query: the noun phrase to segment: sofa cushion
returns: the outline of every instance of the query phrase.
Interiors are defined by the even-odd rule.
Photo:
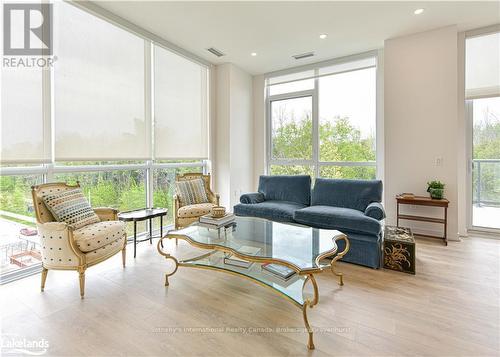
[[[87,264],[91,264],[103,258],[103,257],[112,255],[122,250],[124,246],[126,237],[122,235],[122,237],[108,244],[93,251],[85,253],[86,257]]]
[[[375,219],[364,215],[364,213],[354,209],[338,207],[324,206],[312,206],[295,211],[294,220],[300,223],[318,228],[331,229],[336,229],[345,233],[348,232],[354,232],[372,234],[376,236],[380,234],[381,230],[381,223]]]
[[[292,202],[304,205],[310,205],[311,179],[309,175],[296,175],[292,176],[276,175],[272,176],[260,175],[259,182],[258,192],[262,193],[266,201],[283,201]]]
[[[317,178],[312,191],[311,202],[311,206],[329,206],[349,208],[364,212],[368,205],[372,202],[381,202],[382,198],[382,181],[378,180],[359,180],[337,179],[329,179]]]
[[[79,249],[83,252],[89,252],[103,247],[124,237],[125,233],[125,223],[121,221],[105,221],[97,223],[91,224],[79,229],[76,229],[73,233],[75,241]]]
[[[198,178],[197,179],[178,181],[175,182],[176,192],[178,196],[181,206],[197,204],[205,203],[209,202],[206,192],[204,183],[202,179]]]
[[[100,222],[99,218],[92,209],[88,201],[79,187],[74,189],[50,193],[43,196],[42,199],[46,206],[52,214],[55,219],[60,222],[64,222],[76,229],[95,223]]]
[[[280,222],[293,222],[294,212],[307,206],[293,202],[281,201],[264,201],[264,202],[253,204],[238,204],[234,206],[234,213],[238,216],[246,216],[263,218]]]
[[[184,218],[199,217],[210,213],[212,208],[216,205],[212,203],[202,203],[200,204],[196,204],[180,207],[177,212],[177,216],[181,218]]]

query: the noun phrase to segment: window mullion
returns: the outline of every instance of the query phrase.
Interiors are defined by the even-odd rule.
[[[271,173],[270,169],[272,158],[273,143],[272,142],[272,129],[271,106],[271,102],[269,94],[269,87],[266,80],[266,88],[265,86],[266,93],[265,106],[266,114],[265,112],[266,120],[266,131],[265,135],[266,139],[266,146],[265,150],[266,154],[266,163],[265,167],[266,169],[265,174],[268,175]]]
[[[153,206],[153,188],[154,190],[153,181],[153,170],[152,161],[148,160],[146,163],[145,175],[146,195],[146,204],[148,208],[152,208]]]
[[[319,177],[320,172],[318,163],[319,161],[319,94],[319,80],[317,76],[318,74],[318,69],[315,69],[314,89],[312,99],[312,106],[313,104],[312,113],[312,128],[313,132],[312,135],[313,141],[312,145],[313,149],[313,161],[314,165],[313,167],[314,177]]]

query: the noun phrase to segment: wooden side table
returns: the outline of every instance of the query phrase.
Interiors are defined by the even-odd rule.
[[[447,244],[447,211],[449,203],[448,199],[433,199],[429,197],[423,196],[416,196],[413,198],[408,198],[398,195],[396,196],[397,204],[397,227],[399,227],[399,222],[401,219],[406,220],[420,221],[434,223],[442,224],[444,228],[443,231],[443,236],[438,236],[421,234],[417,234],[417,235],[425,237],[443,239],[446,246]],[[440,207],[444,208],[444,217],[440,218],[403,214],[400,213],[400,205],[413,205],[435,207]]]

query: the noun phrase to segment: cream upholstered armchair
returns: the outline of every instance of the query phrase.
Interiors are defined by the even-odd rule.
[[[213,193],[210,188],[210,174],[205,175],[200,173],[188,173],[176,176],[176,181],[186,181],[202,178],[209,203],[204,203],[182,206],[177,194],[173,197],[174,213],[174,225],[176,230],[185,227],[198,220],[200,216],[210,213],[212,207],[219,205],[219,194]]]
[[[121,251],[123,268],[125,267],[126,257],[126,238],[125,223],[117,220],[118,211],[111,208],[97,208],[93,209],[101,221],[87,225],[77,229],[64,222],[58,222],[44,203],[43,196],[63,191],[72,190],[80,187],[78,182],[75,186],[64,183],[51,183],[32,186],[32,194],[41,248],[42,264],[41,291],[44,291],[45,283],[49,269],[60,270],[75,270],[79,272],[80,294],[84,298],[85,286],[85,270],[89,267],[104,261]]]

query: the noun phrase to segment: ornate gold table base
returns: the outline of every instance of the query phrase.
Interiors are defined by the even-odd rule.
[[[170,254],[163,251],[163,239],[183,239],[183,236],[166,236],[161,238],[157,246],[158,252],[168,260],[172,260],[175,265],[173,271],[165,274],[165,286],[169,286],[169,277],[173,275],[177,272],[179,266],[190,267],[220,271],[246,278],[262,286],[267,287],[283,296],[300,308],[301,308],[305,327],[308,334],[308,340],[307,347],[311,350],[315,349],[313,337],[313,330],[309,323],[307,312],[308,309],[312,309],[319,301],[319,295],[318,286],[314,274],[324,271],[320,270],[313,273],[298,274],[306,277],[302,286],[302,296],[304,296],[304,290],[308,282],[312,282],[313,294],[312,298],[305,298],[303,303],[299,302],[287,295],[283,292],[257,279],[239,272],[220,268],[215,266],[197,265],[192,263],[208,257],[218,252],[217,249],[194,258],[183,261],[180,261]],[[349,251],[350,245],[349,241],[345,235],[334,239],[336,240],[345,240],[345,249],[333,257],[329,267],[334,275],[339,277],[339,286],[344,285],[343,280],[343,274],[335,270],[335,263],[339,260]],[[319,267],[319,260],[326,258],[319,256],[317,262]]]
[[[308,341],[307,345],[308,349],[315,349],[313,338],[313,331],[309,323],[307,315],[307,307],[312,308],[318,303],[319,299],[319,295],[317,283],[313,275],[312,274],[307,276],[306,280],[304,282],[303,291],[308,281],[311,281],[313,287],[314,295],[313,300],[305,299],[302,308],[304,324],[308,333]]]

